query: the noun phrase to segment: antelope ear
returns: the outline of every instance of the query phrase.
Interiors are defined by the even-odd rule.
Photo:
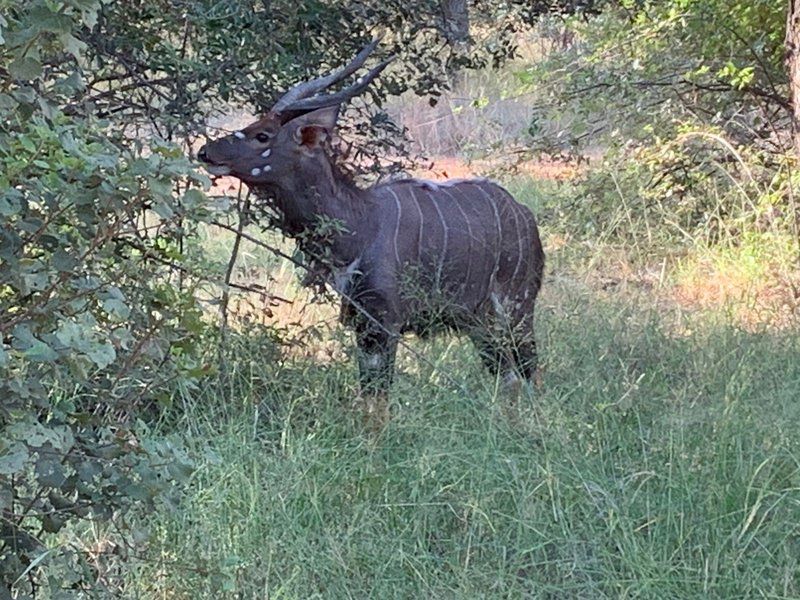
[[[294,139],[300,145],[308,149],[318,149],[332,133],[335,127],[338,116],[339,106],[334,106],[321,108],[300,116],[290,121],[290,125],[294,128]]]

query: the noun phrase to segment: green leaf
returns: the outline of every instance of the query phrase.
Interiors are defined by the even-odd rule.
[[[23,273],[22,278],[25,284],[25,290],[27,294],[33,291],[41,291],[48,287],[50,280],[47,272],[43,271],[30,271],[32,272]]]
[[[57,457],[47,454],[42,455],[40,451],[39,458],[36,463],[35,470],[37,481],[42,486],[54,488],[58,488],[62,486],[66,478],[63,467]]]
[[[27,136],[23,136],[18,138],[18,140],[23,149],[27,150],[28,152],[32,153],[36,152],[36,144]]]
[[[29,418],[28,420],[15,423],[6,429],[6,433],[12,437],[18,439],[25,439],[27,444],[31,448],[40,448],[46,445],[52,450],[61,451],[65,452],[71,448],[74,442],[74,438],[70,430],[65,426],[46,426]]]
[[[103,309],[113,318],[118,321],[122,321],[126,319],[130,316],[131,310],[125,302],[116,298],[109,298],[103,301]]]
[[[95,2],[92,8],[84,9],[82,15],[82,19],[83,23],[87,28],[92,29],[97,24],[98,16],[98,11],[99,3]]]
[[[196,189],[190,189],[184,194],[183,201],[184,204],[187,208],[191,208],[199,206],[203,206],[207,201],[207,196],[200,191]]]
[[[163,219],[168,220],[174,216],[174,212],[171,206],[164,202],[157,202],[153,204],[153,209],[156,214]]]
[[[7,217],[9,217],[19,213],[22,208],[23,195],[17,190],[12,188],[8,190],[2,195],[0,195],[0,215]]]
[[[39,61],[31,57],[22,57],[13,61],[8,68],[10,74],[13,79],[29,81],[36,79],[42,74],[42,66]]]
[[[131,482],[120,489],[124,494],[137,501],[144,502],[151,500],[153,496],[153,492],[144,484],[135,482]]]
[[[51,347],[41,340],[36,339],[33,343],[33,345],[23,352],[23,355],[30,360],[34,362],[53,362],[57,360],[58,355]]]
[[[79,263],[78,259],[74,256],[68,253],[64,249],[60,248],[53,253],[51,263],[54,268],[61,272],[72,272]]]
[[[59,39],[64,48],[65,51],[73,55],[76,59],[80,59],[87,47],[86,44],[69,33],[65,33],[60,36]]]
[[[116,353],[112,345],[108,344],[97,344],[95,348],[87,353],[87,356],[101,369],[108,367],[116,358]]]
[[[66,94],[72,94],[76,92],[81,91],[85,88],[85,84],[81,75],[80,71],[76,70],[66,77],[59,79],[55,84],[55,89]],[[65,150],[69,151],[74,149],[74,141],[68,133],[63,136],[62,142]]]
[[[177,482],[184,483],[188,480],[194,471],[193,465],[178,460],[174,460],[168,463],[167,468],[171,477]]]
[[[66,521],[65,517],[58,513],[46,514],[42,519],[42,526],[43,530],[49,533],[58,533],[63,527]],[[53,488],[58,486],[49,486]]]
[[[71,30],[72,22],[68,16],[50,8],[44,2],[33,7],[30,11],[29,16],[35,31],[47,32],[57,34],[63,34]]]
[[[88,459],[80,462],[76,468],[77,473],[80,480],[86,483],[90,483],[93,482],[94,478],[102,473],[102,469],[97,460]]]
[[[65,320],[60,323],[58,328],[55,333],[56,338],[65,348],[74,349],[79,349],[83,348],[84,344],[85,333],[81,326],[74,322],[69,320]]]
[[[14,98],[7,94],[0,94],[0,110],[4,110],[8,111],[12,110],[16,107],[18,103]],[[0,44],[2,44],[1,40]]]
[[[173,192],[172,182],[169,180],[152,177],[148,177],[148,183],[151,192],[155,198],[171,201],[173,200],[172,192]]]
[[[9,447],[4,449],[4,451],[0,450],[0,475],[13,475],[23,470],[30,456],[27,448],[22,442],[15,442]]]

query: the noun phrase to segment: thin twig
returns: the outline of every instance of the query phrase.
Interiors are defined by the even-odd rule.
[[[230,297],[229,289],[242,238],[243,231],[248,222],[249,217],[250,197],[251,192],[248,188],[243,201],[242,196],[243,184],[240,182],[237,197],[237,211],[239,216],[239,220],[231,253],[225,272],[224,283],[220,308],[221,328],[223,339],[226,337],[228,328],[228,309]]]

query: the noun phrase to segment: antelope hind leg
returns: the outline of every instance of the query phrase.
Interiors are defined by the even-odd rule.
[[[390,414],[388,396],[388,391],[382,391],[377,392],[369,391],[362,391],[359,395],[359,409],[362,414],[363,423],[366,429],[373,432],[380,432],[388,423],[390,419]]]
[[[510,423],[515,425],[519,420],[518,404],[524,382],[516,371],[512,355],[500,338],[481,333],[472,334],[471,338],[486,369],[501,380],[501,393],[502,397],[501,408],[504,416]]]
[[[392,383],[397,343],[388,336],[366,336],[359,336],[358,355],[360,382],[359,404],[364,412],[364,420],[367,428],[376,431],[380,430],[390,421],[389,396],[389,389]]]

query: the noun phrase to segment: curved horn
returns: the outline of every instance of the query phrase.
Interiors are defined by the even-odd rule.
[[[358,95],[364,91],[370,84],[385,68],[395,57],[391,57],[385,60],[371,70],[354,84],[335,93],[307,98],[300,99],[283,108],[286,111],[308,111],[330,106],[337,105]]]
[[[317,93],[338,82],[352,74],[362,66],[368,57],[378,45],[380,38],[376,38],[366,46],[365,46],[351,62],[343,68],[328,75],[320,77],[310,81],[302,82],[289,90],[276,102],[272,109],[272,112],[279,113],[284,110],[297,101]]]

